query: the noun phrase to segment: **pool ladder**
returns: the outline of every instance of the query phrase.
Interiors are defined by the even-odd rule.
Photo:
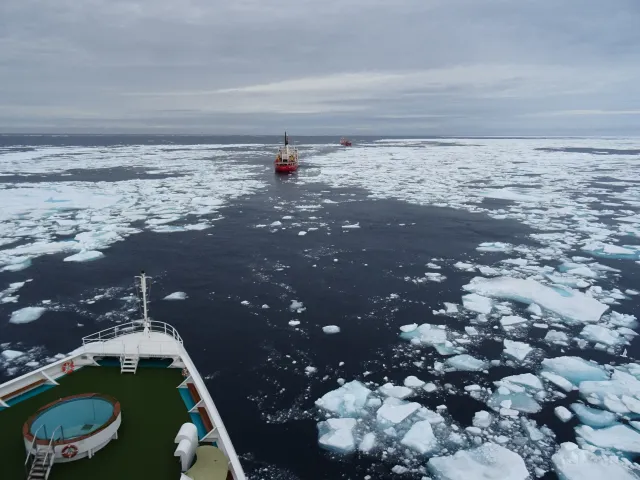
[[[53,444],[56,431],[60,428],[62,435],[62,439],[64,439],[62,425],[58,426],[54,431],[47,446],[41,446],[36,443],[37,435],[41,428],[45,427],[45,440],[46,438],[46,428],[44,424],[38,428],[34,434],[34,439],[27,454],[27,458],[25,462],[25,469],[27,476],[27,480],[47,480],[53,466],[55,456]],[[36,449],[35,454],[32,453],[34,445]],[[28,464],[33,455],[33,459],[30,465]]]

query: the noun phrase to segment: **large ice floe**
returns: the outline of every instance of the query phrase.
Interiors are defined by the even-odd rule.
[[[0,192],[0,271],[17,271],[30,267],[32,259],[48,254],[66,254],[65,262],[83,262],[100,259],[109,246],[143,230],[168,233],[211,228],[213,215],[230,200],[253,192],[265,185],[257,178],[262,166],[249,164],[238,169],[236,156],[243,152],[228,150],[229,145],[193,145],[188,147],[171,145],[131,145],[108,147],[38,147],[29,151],[5,149],[0,153],[0,173],[15,176],[38,176],[40,181],[27,183],[3,183]],[[101,181],[77,181],[65,179],[68,171],[106,172],[97,176]],[[110,179],[108,169],[128,171],[128,179]],[[214,157],[217,169],[210,168]]]

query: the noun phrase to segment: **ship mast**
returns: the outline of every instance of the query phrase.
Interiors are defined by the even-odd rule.
[[[286,131],[285,132],[285,142],[286,152],[287,158],[289,155],[289,143]]]
[[[145,334],[150,335],[150,321],[148,316],[147,295],[147,284],[146,282],[147,278],[144,271],[141,271],[141,275],[138,277],[136,277],[140,279],[140,285],[142,297],[143,318],[144,332]]]

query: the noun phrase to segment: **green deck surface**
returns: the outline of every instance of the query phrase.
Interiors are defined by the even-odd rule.
[[[54,464],[49,480],[125,480],[132,479],[177,480],[180,476],[180,466],[178,458],[172,456],[175,449],[174,439],[181,425],[190,420],[186,407],[176,388],[184,380],[179,369],[139,368],[136,374],[121,374],[118,367],[85,367],[58,380],[59,385],[0,412],[0,449],[2,460],[0,464],[0,479],[5,480],[20,480],[26,478],[24,467],[26,455],[22,433],[23,423],[39,408],[62,397],[84,393],[103,393],[114,397],[121,403],[122,423],[118,432],[118,439],[112,441],[90,459],[86,458],[65,464]]]

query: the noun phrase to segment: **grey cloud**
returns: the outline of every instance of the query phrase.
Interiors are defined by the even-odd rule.
[[[357,132],[399,134],[565,134],[636,133],[640,124],[640,34],[640,4],[633,0],[598,1],[594,0],[357,0],[83,0],[3,0],[0,4],[0,131],[69,131],[93,129],[227,133],[274,133],[289,125],[311,133]]]

